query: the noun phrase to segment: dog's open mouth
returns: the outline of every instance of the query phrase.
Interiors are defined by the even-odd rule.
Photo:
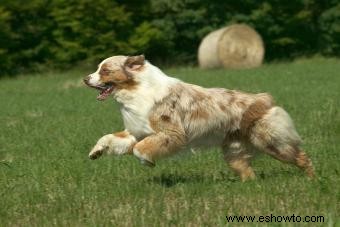
[[[97,96],[97,100],[103,101],[104,100],[113,92],[115,88],[115,84],[113,83],[107,83],[101,86],[97,86],[89,85],[91,87],[96,89],[100,91],[99,95]]]
[[[109,84],[105,84],[105,86],[101,88],[99,89],[101,89],[99,95],[97,96],[97,100],[101,100],[100,101],[104,100],[114,91],[115,85],[116,84],[110,83]]]

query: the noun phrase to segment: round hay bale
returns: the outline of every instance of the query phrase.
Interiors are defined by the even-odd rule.
[[[198,56],[199,66],[202,68],[216,68],[220,67],[237,69],[242,68],[250,68],[259,66],[262,64],[264,56],[264,45],[261,36],[252,28],[244,24],[235,24],[209,33],[202,41],[199,47]]]

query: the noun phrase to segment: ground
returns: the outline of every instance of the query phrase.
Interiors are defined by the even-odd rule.
[[[87,155],[91,148],[102,135],[124,129],[117,104],[110,100],[103,102],[96,101],[97,92],[84,86],[80,79],[91,71],[83,70],[76,70],[60,73],[42,73],[38,75],[22,75],[14,79],[4,78],[0,80],[0,226],[170,226],[228,226],[227,215],[275,215],[324,216],[325,223],[313,223],[313,225],[340,225],[340,149],[340,60],[330,59],[313,59],[286,63],[269,64],[256,69],[246,70],[202,70],[195,68],[174,68],[166,70],[168,74],[176,76],[186,81],[208,87],[223,87],[231,89],[239,89],[250,92],[270,92],[278,104],[286,109],[294,119],[297,129],[304,141],[303,147],[313,160],[317,177],[311,181],[295,168],[264,156],[259,156],[253,163],[257,176],[256,180],[243,183],[228,169],[219,150],[214,148],[161,161],[152,169],[140,165],[137,159],[131,156],[115,157],[107,156],[95,161],[89,160]],[[272,226],[274,223],[254,223],[251,225]]]

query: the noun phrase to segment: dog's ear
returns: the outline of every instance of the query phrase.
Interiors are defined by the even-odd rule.
[[[135,71],[141,69],[145,63],[145,59],[144,55],[140,55],[136,56],[131,56],[127,57],[126,62],[125,60],[124,67],[125,69]]]

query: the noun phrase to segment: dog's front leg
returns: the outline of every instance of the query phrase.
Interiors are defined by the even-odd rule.
[[[96,159],[102,155],[103,153],[112,154],[119,154],[117,155],[126,154],[132,154],[133,147],[136,143],[136,141],[135,137],[128,132],[126,131],[106,135],[100,138],[97,143],[94,147],[89,154],[89,158],[92,159]]]
[[[141,163],[148,166],[153,167],[155,166],[155,160],[164,157],[168,156],[174,153],[180,149],[185,143],[185,137],[180,134],[168,134],[161,132],[158,133],[145,138],[136,144],[133,149],[133,153],[136,157],[140,159]]]

